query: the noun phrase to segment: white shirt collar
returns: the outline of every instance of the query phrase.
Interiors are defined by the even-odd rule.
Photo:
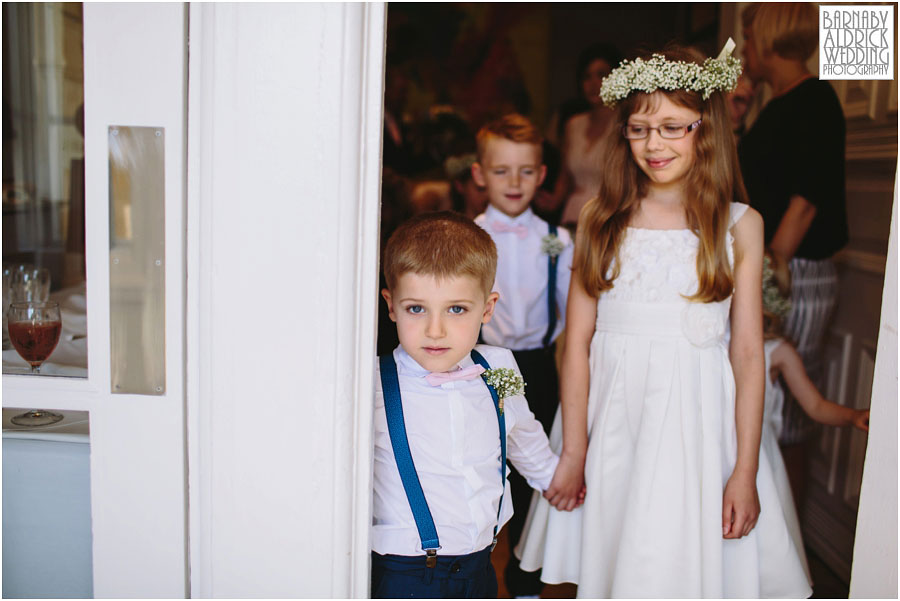
[[[431,372],[423,367],[403,349],[402,345],[399,345],[393,352],[394,359],[398,366],[398,373],[401,371],[414,377],[418,377],[423,378]],[[466,354],[457,364],[448,371],[452,371],[458,368],[462,369],[470,366],[474,364],[470,354]]]
[[[485,211],[485,218],[490,221],[500,221],[509,225],[520,225],[529,226],[532,218],[534,214],[530,206],[521,214],[515,217],[510,217],[497,209],[490,204]]]

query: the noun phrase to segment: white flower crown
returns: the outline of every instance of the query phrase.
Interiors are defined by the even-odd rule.
[[[742,69],[739,59],[734,58],[731,54],[736,44],[730,37],[719,55],[716,59],[707,58],[702,65],[693,62],[677,61],[670,61],[660,54],[653,54],[649,61],[638,58],[633,61],[625,60],[603,80],[600,95],[605,105],[612,107],[635,91],[641,91],[649,94],[659,89],[674,90],[681,89],[700,93],[704,101],[715,91],[731,91],[735,88]]]

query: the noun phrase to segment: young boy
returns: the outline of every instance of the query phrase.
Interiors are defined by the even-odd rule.
[[[459,214],[445,212],[420,215],[400,226],[386,244],[383,263],[387,288],[382,291],[401,344],[389,355],[380,357],[376,378],[373,522],[372,531],[372,597],[377,598],[415,597],[488,598],[497,596],[497,580],[489,558],[497,532],[513,513],[504,468],[507,457],[537,490],[548,488],[558,461],[519,388],[517,364],[509,350],[476,344],[481,326],[490,321],[499,295],[491,291],[497,263],[496,247],[485,231]],[[483,359],[491,369],[508,368],[507,383],[490,388],[481,376]]]
[[[474,220],[490,234],[498,249],[498,263],[495,289],[500,296],[493,319],[482,327],[482,339],[485,343],[513,349],[513,355],[528,385],[527,398],[531,410],[549,434],[559,403],[558,376],[555,358],[555,340],[563,328],[574,246],[567,230],[557,230],[535,214],[530,205],[545,176],[546,169],[542,162],[542,135],[527,118],[511,113],[485,125],[477,135],[478,161],[472,167],[473,180],[487,190],[489,207]],[[540,572],[524,572],[512,551],[519,541],[532,494],[531,489],[519,474],[512,470],[510,477],[514,514],[509,526],[510,559],[505,569],[505,584],[513,596],[536,596],[541,590]]]

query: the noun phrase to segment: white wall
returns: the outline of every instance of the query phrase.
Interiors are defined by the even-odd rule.
[[[898,593],[898,442],[898,326],[897,185],[895,177],[895,189],[891,229],[887,262],[871,404],[870,427],[860,498],[850,589],[850,598],[896,598]]]
[[[190,4],[188,176],[188,427],[190,486],[191,595],[197,597],[367,597],[371,482],[371,408],[376,313],[382,74],[385,8],[380,4],[203,4]]]

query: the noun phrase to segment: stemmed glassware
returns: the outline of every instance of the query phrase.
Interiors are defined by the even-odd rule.
[[[18,265],[12,273],[12,301],[47,301],[49,296],[50,288],[50,273],[47,268],[24,265]]]
[[[7,350],[13,348],[8,336],[7,323],[7,315],[10,303],[12,302],[12,291],[13,271],[11,266],[4,264],[3,269],[2,291],[3,295],[2,320],[2,350]]]
[[[7,315],[7,321],[9,337],[18,354],[30,364],[32,374],[39,374],[41,365],[51,354],[58,344],[62,327],[59,305],[55,302],[25,301],[26,302],[11,302]],[[63,419],[63,415],[45,410],[33,410],[16,416],[11,419],[12,423],[24,426],[38,426],[51,424]]]
[[[11,302],[7,316],[9,338],[19,355],[31,365],[31,373],[36,374],[40,373],[40,366],[50,355],[57,346],[62,328],[59,304],[51,301],[42,302],[34,301]]]

